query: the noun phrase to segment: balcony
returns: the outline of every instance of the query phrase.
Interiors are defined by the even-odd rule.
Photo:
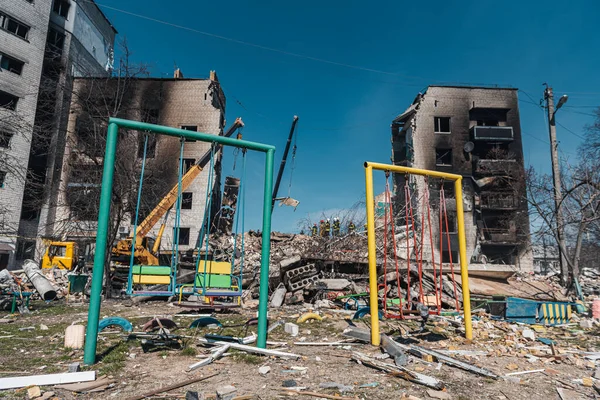
[[[514,210],[518,209],[519,205],[519,200],[514,192],[483,192],[480,194],[479,205],[481,209],[496,210]]]
[[[514,133],[512,127],[502,126],[475,126],[471,128],[473,139],[476,141],[502,141],[509,142],[514,140]]]
[[[479,175],[487,176],[494,175],[514,175],[517,170],[519,165],[516,160],[499,160],[483,159],[479,159],[476,163],[475,169],[475,173]]]
[[[518,240],[517,234],[515,229],[505,228],[488,228],[486,227],[481,230],[483,237],[481,241],[482,244],[493,245],[508,245],[512,246],[517,244]]]

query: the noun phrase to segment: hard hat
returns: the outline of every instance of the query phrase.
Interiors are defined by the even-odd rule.
[[[324,220],[320,220],[320,222],[326,222]]]
[[[327,218],[327,222],[331,221],[329,220],[331,219]]]

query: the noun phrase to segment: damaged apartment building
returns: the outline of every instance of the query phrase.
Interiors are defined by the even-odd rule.
[[[455,86],[429,86],[425,92],[418,94],[412,105],[392,122],[392,163],[396,165],[453,173],[463,176],[463,199],[467,254],[471,271],[482,270],[511,271],[515,268],[525,271],[531,271],[532,267],[522,145],[517,90],[510,88]],[[453,182],[432,180],[426,185],[425,180],[411,175],[395,174],[394,186],[396,209],[404,208],[406,178],[410,188],[417,195],[412,197],[413,207],[418,216],[426,212],[421,201],[415,201],[427,190],[432,205],[439,201],[440,186],[443,185],[448,213],[450,246],[444,238],[440,254],[433,254],[436,260],[458,262],[457,220]],[[433,238],[439,238],[439,225],[432,223]],[[431,259],[431,251],[428,257],[426,252],[423,257]],[[399,221],[401,227],[405,221]]]
[[[107,79],[74,78],[73,95],[67,129],[66,142],[59,179],[55,180],[47,207],[50,216],[45,233],[47,237],[55,237],[78,242],[92,244],[95,238],[108,117],[112,116],[217,135],[223,134],[225,109],[225,97],[215,72],[211,70],[209,79],[187,79],[177,70],[173,79],[155,78],[114,77]],[[111,241],[127,238],[133,229],[140,174],[146,140],[146,161],[139,217],[140,223],[178,181],[180,160],[181,142],[179,138],[145,132],[121,130],[117,150],[111,215],[113,230]],[[203,221],[207,189],[213,196],[213,211],[220,208],[220,153],[216,153],[214,165],[214,187],[208,188],[210,166],[206,167],[182,194],[181,217],[178,245],[180,251],[193,250]],[[187,140],[183,143],[183,174],[210,150],[210,143]],[[148,238],[156,237],[160,225],[165,222],[161,253],[170,252],[173,246],[175,211],[165,214],[149,233]]]

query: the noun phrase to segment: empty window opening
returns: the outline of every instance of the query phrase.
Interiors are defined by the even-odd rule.
[[[190,237],[190,228],[179,228],[178,243],[180,245],[189,245]]]
[[[0,171],[0,188],[4,188],[5,186],[6,175],[7,175],[6,171]]]
[[[437,133],[449,133],[451,132],[450,127],[450,117],[434,117],[434,128],[435,128],[434,132]]]
[[[156,152],[157,138],[156,134],[148,132],[140,132],[138,135],[138,158],[144,158],[144,147],[145,141],[146,136],[148,136],[148,141],[146,149],[146,158],[154,158]]]
[[[143,109],[142,112],[142,122],[153,124],[158,124],[159,120],[159,110],[155,108],[149,108],[147,109]]]
[[[53,12],[54,12],[64,18],[68,17],[69,10],[70,8],[70,4],[69,0],[54,0],[53,8]]]
[[[33,259],[35,256],[35,246],[36,242],[34,241],[18,239],[17,241],[16,258],[20,260],[29,259]]]
[[[458,251],[452,251],[444,250],[442,253],[442,262],[444,263],[448,263],[452,262],[453,263],[458,263],[459,261]]]
[[[441,186],[443,187],[444,193],[445,198],[454,198],[455,194],[454,190],[455,184],[453,181],[444,181]]]
[[[435,150],[436,154],[436,166],[452,166],[452,149],[437,149]]]
[[[16,74],[21,76],[23,70],[24,62],[16,59],[5,54],[0,53],[0,68]]]
[[[442,217],[442,232],[445,233],[456,233],[457,231],[457,224],[456,213],[454,212],[447,212],[446,214],[446,218],[444,218],[443,214]],[[447,218],[448,229],[446,229],[446,219]]]
[[[0,91],[0,107],[15,111],[14,110],[16,109],[19,98],[18,97],[6,92],[2,91]]]
[[[10,144],[10,142],[13,136],[13,132],[4,131],[0,131],[0,148],[9,148]]]
[[[490,119],[479,119],[481,120],[477,120],[477,126],[499,126],[499,122],[498,120]]]
[[[181,209],[188,209],[186,210],[192,209],[192,205],[193,193],[191,192],[183,192],[182,195]]]
[[[183,164],[184,171],[183,169],[183,174],[187,173],[190,168],[195,165],[195,159],[191,158],[184,158],[183,161],[184,166]]]
[[[51,54],[55,56],[61,56],[62,52],[64,46],[65,36],[64,34],[54,29],[50,28],[48,31],[47,40],[48,49]]]
[[[197,125],[183,125],[182,124],[181,129],[190,131],[197,132],[198,130],[198,129]],[[197,140],[185,138],[186,142],[197,142],[195,141]]]
[[[0,28],[5,30],[23,39],[27,39],[28,34],[30,27],[9,16],[6,14],[0,12]]]

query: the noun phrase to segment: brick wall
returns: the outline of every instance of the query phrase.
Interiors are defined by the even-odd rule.
[[[20,97],[15,111],[0,110],[0,123],[15,130],[9,149],[0,149],[3,157],[11,163],[11,171],[7,174],[4,187],[0,189],[0,208],[6,211],[0,222],[0,242],[6,242],[15,247],[25,183],[24,179],[28,161],[39,85],[51,5],[52,0],[37,0],[32,3],[24,0],[0,0],[0,11],[11,16],[30,27],[26,40],[4,30],[0,30],[0,52],[7,54],[25,63],[21,76],[7,71],[0,72],[0,89]],[[8,266],[13,268],[15,255],[13,251]]]

